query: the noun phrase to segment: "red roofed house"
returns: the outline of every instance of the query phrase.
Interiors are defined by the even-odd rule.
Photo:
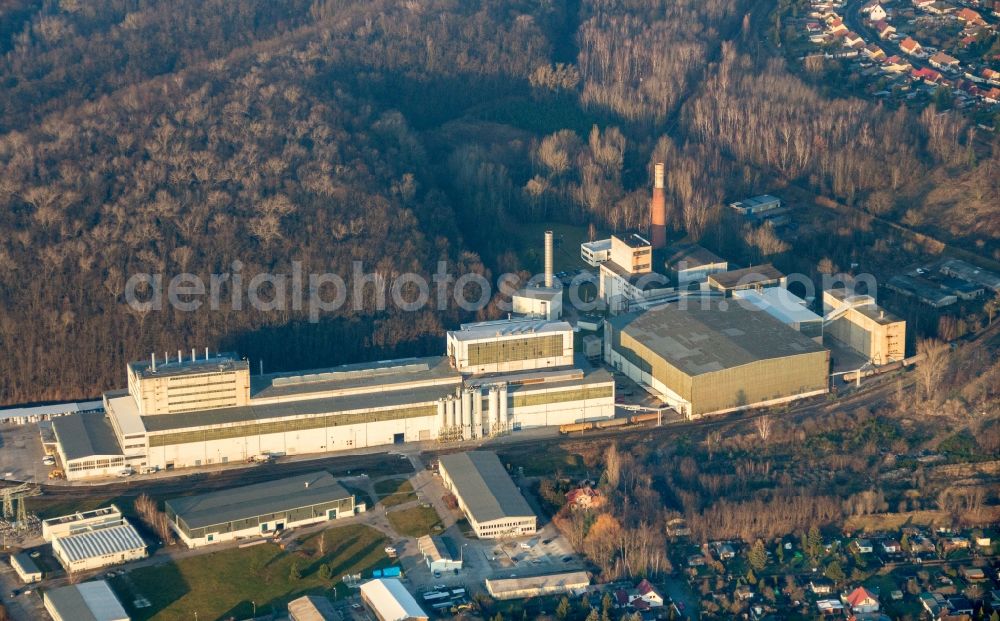
[[[845,603],[851,608],[852,612],[859,613],[865,613],[878,612],[880,607],[878,599],[875,595],[863,587],[859,586],[846,597]]]
[[[829,24],[829,30],[832,34],[843,33],[848,33],[848,28],[840,18],[832,20]]]
[[[1000,103],[1000,88],[994,86],[988,91],[983,90],[981,95],[985,101],[992,103]]]
[[[943,52],[939,51],[929,58],[929,63],[933,66],[941,69],[946,68],[954,68],[958,66],[960,62],[959,60]]]
[[[961,9],[957,14],[958,19],[973,24],[985,24],[985,22],[979,13],[967,7]]]
[[[900,48],[904,53],[912,55],[919,53],[923,47],[917,41],[909,37],[908,37],[900,44]]]
[[[664,599],[654,586],[645,579],[643,579],[636,588],[636,592],[641,599],[648,604],[649,607],[660,607],[664,605]]]
[[[994,70],[989,68],[987,68],[982,71],[981,76],[990,83],[1000,85],[1000,72]]]
[[[566,502],[574,509],[581,508],[585,509],[599,506],[603,500],[598,492],[592,488],[588,487],[584,487],[572,490],[566,494]]]
[[[928,68],[921,68],[911,71],[911,77],[916,80],[922,80],[928,84],[935,84],[941,80],[941,74],[938,72]]]

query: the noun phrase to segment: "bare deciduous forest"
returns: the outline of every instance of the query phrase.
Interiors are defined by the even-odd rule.
[[[466,317],[460,312],[342,311],[311,325],[302,310],[131,313],[121,297],[125,280],[135,272],[230,272],[238,259],[246,281],[259,272],[287,272],[294,260],[308,270],[349,272],[352,259],[388,278],[407,271],[432,272],[438,260],[485,274],[524,268],[503,231],[525,221],[562,221],[620,230],[644,226],[652,161],[667,162],[670,227],[719,251],[815,273],[822,258],[844,266],[860,249],[874,257],[892,255],[904,241],[877,239],[867,220],[823,222],[803,232],[794,250],[770,231],[731,223],[722,212],[723,201],[784,187],[824,196],[1000,260],[1000,152],[995,137],[981,135],[957,116],[928,110],[893,110],[857,99],[827,100],[796,77],[762,42],[769,4],[734,0],[589,0],[548,3],[490,0],[405,2],[336,0],[268,1],[8,0],[0,33],[0,344],[7,353],[0,368],[0,403],[87,397],[120,384],[125,361],[196,344],[266,359],[268,369],[296,368],[440,350],[440,329]]]

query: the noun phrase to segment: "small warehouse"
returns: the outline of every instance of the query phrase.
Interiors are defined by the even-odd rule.
[[[496,579],[487,579],[485,582],[487,590],[492,597],[499,600],[521,599],[525,598],[578,592],[586,589],[590,583],[588,573],[581,571],[577,571],[531,577]]]
[[[41,581],[43,574],[41,570],[27,552],[21,552],[10,556],[10,563],[15,572],[23,583],[28,584]]]
[[[461,569],[463,564],[462,558],[456,558],[449,541],[442,537],[426,535],[417,539],[418,547],[429,569],[433,572],[443,572]]]
[[[473,451],[442,456],[439,461],[440,473],[444,484],[455,496],[459,506],[466,515],[477,537],[483,539],[526,536],[536,533],[537,518],[501,463],[495,453],[484,451]]]
[[[379,621],[427,621],[429,617],[397,578],[380,578],[372,580],[361,585],[360,592],[362,600]]]
[[[762,264],[757,266],[712,274],[708,276],[708,284],[710,288],[722,292],[729,297],[734,291],[750,289],[758,290],[770,287],[785,287],[787,283],[787,277],[771,264]]]
[[[240,538],[264,536],[292,528],[355,515],[354,496],[348,492],[328,472],[322,471],[251,485],[193,496],[168,500],[165,505],[167,515],[173,528],[190,548]]]
[[[143,558],[147,556],[146,544],[133,526],[124,518],[117,523],[113,523],[86,527],[72,534],[55,537],[52,541],[53,553],[67,571],[71,573],[90,570]]]
[[[54,588],[43,593],[43,605],[55,621],[130,621],[129,617],[106,581],[100,580]]]
[[[337,613],[329,599],[325,597],[312,595],[306,595],[290,601],[287,606],[289,621],[339,621],[342,617]]]

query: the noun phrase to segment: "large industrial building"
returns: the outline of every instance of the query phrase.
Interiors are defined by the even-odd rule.
[[[122,515],[115,505],[107,507],[44,520],[42,524],[43,539],[51,543],[54,555],[69,574],[145,558],[148,554],[145,542],[136,530]]]
[[[865,357],[874,364],[879,365],[905,359],[906,333],[906,322],[877,306],[874,298],[868,295],[856,294],[844,288],[835,288],[823,292],[823,307],[826,318],[825,332],[828,337]]]
[[[169,500],[164,505],[171,527],[190,548],[242,538],[258,537],[298,527],[355,515],[355,499],[329,473],[322,471],[251,485]]]
[[[569,323],[526,318],[511,320],[487,321],[462,325],[460,330],[447,332],[447,354],[459,372],[468,374],[511,373],[573,365],[573,330]]]
[[[811,338],[787,326],[767,313],[727,300],[704,299],[683,305],[667,304],[639,313],[631,313],[610,319],[605,325],[605,362],[652,390],[665,402],[689,418],[785,402],[799,398],[826,393],[828,389],[829,353]]]
[[[484,451],[473,451],[442,456],[439,461],[443,484],[455,495],[459,507],[466,515],[477,537],[481,539],[492,539],[530,535],[536,532],[537,518],[501,463],[495,453]]]

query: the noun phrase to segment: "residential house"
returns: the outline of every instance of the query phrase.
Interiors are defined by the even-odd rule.
[[[979,25],[983,25],[986,23],[979,13],[967,7],[963,7],[956,15],[958,19],[967,23],[968,24]]]
[[[868,13],[869,18],[872,22],[876,22],[881,21],[886,19],[888,15],[884,8],[879,4],[875,4]]]
[[[945,556],[952,552],[957,550],[969,548],[969,540],[963,537],[954,536],[943,540],[942,545],[942,551]]]
[[[755,594],[751,586],[747,585],[741,585],[736,588],[734,592],[734,596],[737,601],[747,601],[752,600]]]
[[[809,584],[810,589],[814,594],[821,595],[828,595],[832,593],[834,586],[833,581],[825,578],[813,578]]]
[[[852,32],[847,32],[844,37],[844,42],[843,42],[846,47],[859,47],[864,45],[864,40],[861,36],[856,33]]]
[[[934,4],[938,0],[914,0],[913,4],[916,8],[926,10]]]
[[[846,33],[848,32],[848,29],[841,19],[837,18],[828,23],[828,29],[831,34]]]
[[[942,612],[948,610],[947,600],[940,594],[935,592],[923,592],[919,594],[918,598],[922,606],[933,619],[937,619]]]
[[[855,552],[860,554],[871,553],[873,552],[873,545],[871,541],[867,539],[856,539],[851,543],[851,547]]]
[[[920,68],[911,70],[911,77],[916,81],[922,81],[927,84],[934,85],[940,82],[942,78],[941,73],[929,68]]]
[[[893,55],[883,61],[882,67],[885,72],[890,73],[902,73],[910,71],[912,65],[897,55]]]
[[[953,69],[958,67],[961,61],[943,52],[939,51],[930,57],[928,61],[931,65],[939,69]]]
[[[897,540],[891,539],[881,541],[881,547],[883,552],[887,554],[897,554],[901,552],[901,545]]]
[[[896,28],[887,22],[883,20],[878,22],[875,27],[876,31],[881,39],[888,39],[892,34],[896,33]]]
[[[1000,72],[989,68],[985,68],[981,73],[981,77],[985,80],[991,84],[995,85],[1000,86]]]
[[[636,587],[636,595],[652,608],[661,607],[666,603],[661,593],[647,580],[643,579]]]
[[[702,555],[698,554],[694,554],[687,557],[687,563],[689,567],[697,567],[705,565],[705,559]]]
[[[570,491],[566,495],[567,504],[573,509],[588,509],[603,505],[603,499],[598,491],[590,487],[582,487]]]
[[[986,102],[993,103],[1000,103],[1000,87],[993,87],[987,91],[982,91],[981,96]]]
[[[963,597],[953,597],[948,599],[948,605],[951,615],[972,615],[974,612],[975,606],[973,602],[967,598]]]
[[[720,560],[729,560],[736,557],[736,552],[734,548],[731,544],[727,543],[720,543],[715,546],[717,554]]]
[[[667,521],[666,528],[668,536],[674,537],[691,536],[691,529],[686,525],[686,521],[682,518],[674,518]]]
[[[968,581],[982,581],[986,579],[986,575],[982,568],[974,567],[967,567],[963,566],[960,570],[961,575]]]
[[[817,600],[817,607],[821,615],[841,617],[843,616],[844,605],[841,601],[834,599]]]
[[[855,613],[869,613],[878,612],[880,607],[879,601],[877,596],[863,586],[859,586],[846,596],[844,603]]]
[[[905,53],[909,55],[917,55],[921,53],[922,47],[919,42],[908,36],[900,45],[900,49]]]
[[[876,61],[881,60],[886,58],[884,51],[878,46],[874,44],[869,44],[863,47],[863,51],[864,55],[871,59]]]

